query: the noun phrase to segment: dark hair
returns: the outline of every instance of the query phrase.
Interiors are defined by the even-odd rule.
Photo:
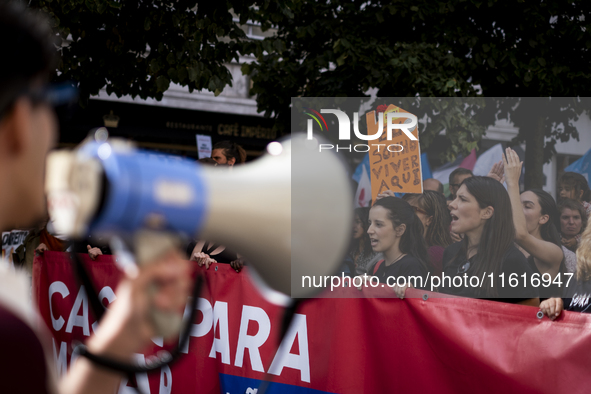
[[[477,252],[469,269],[469,275],[481,277],[486,273],[497,277],[501,271],[502,262],[509,248],[513,245],[515,238],[515,228],[513,222],[511,203],[507,192],[500,182],[489,177],[476,176],[465,179],[462,183],[470,194],[475,198],[481,209],[492,206],[494,210],[492,215],[484,225]],[[498,295],[497,287],[491,287],[490,282],[485,281],[484,285],[476,290],[477,296],[482,297],[494,297]],[[468,248],[468,237],[464,237],[462,247],[454,259],[460,257],[465,258]]]
[[[565,172],[560,179],[559,185],[562,184],[571,187],[575,189],[575,197],[579,195],[580,191],[584,191],[580,201],[587,201],[588,203],[591,196],[591,192],[587,181],[583,175],[577,173],[571,172]]]
[[[574,211],[578,211],[581,217],[582,222],[582,226],[579,234],[583,233],[587,226],[588,220],[587,214],[585,209],[581,203],[575,200],[567,198],[561,201],[558,205],[558,211],[561,216],[564,209],[569,209]]]
[[[370,238],[367,232],[369,226],[368,221],[369,212],[369,208],[362,207],[354,209],[354,216],[359,217],[362,224],[363,231],[363,235],[360,241],[352,240],[351,242],[349,252],[350,255],[356,255],[357,253],[364,254],[373,253],[371,246]]]
[[[57,52],[52,40],[54,36],[46,18],[37,11],[32,11],[19,2],[13,1],[1,1],[0,6],[0,36],[4,38],[2,51],[6,56],[6,61],[0,62],[0,119],[4,116],[21,93],[27,89],[36,79],[47,80],[51,72],[55,71]]]
[[[449,230],[449,227],[451,223],[451,217],[448,209],[446,200],[443,194],[430,190],[428,190],[418,195],[417,202],[420,208],[424,210],[427,214],[427,215],[432,217],[431,223],[428,227],[426,232],[425,239],[428,246],[439,246],[446,247],[453,243]]]
[[[540,233],[543,240],[553,243],[560,247],[562,246],[560,233],[558,229],[560,229],[560,215],[553,197],[548,193],[540,189],[530,189],[529,191],[533,193],[537,196],[539,204],[541,208],[541,215],[549,215],[549,220],[541,226]]]
[[[401,252],[416,258],[427,272],[433,272],[433,268],[428,255],[427,249],[427,245],[423,236],[423,225],[410,204],[400,198],[394,197],[387,197],[377,200],[374,206],[381,206],[389,211],[388,218],[393,222],[393,228],[405,223],[406,229],[400,240],[399,248]]]
[[[467,175],[473,176],[473,174],[471,170],[465,168],[459,167],[458,167],[450,173],[449,178],[449,183],[451,184],[453,180],[456,176]]]
[[[216,143],[213,147],[213,149],[223,149],[223,152],[227,159],[235,159],[237,164],[241,164],[245,163],[246,159],[246,151],[239,145],[230,141],[227,140]]]

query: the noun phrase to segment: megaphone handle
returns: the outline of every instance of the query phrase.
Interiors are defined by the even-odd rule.
[[[136,252],[136,262],[141,267],[153,263],[163,256],[172,249],[178,249],[179,240],[177,236],[169,233],[150,231],[139,231],[134,238],[134,248]],[[182,310],[178,313],[172,312],[165,312],[152,307],[150,315],[158,336],[162,336],[165,339],[171,338],[179,334],[182,326]],[[150,295],[156,294],[158,290],[157,284],[153,284],[149,289]]]

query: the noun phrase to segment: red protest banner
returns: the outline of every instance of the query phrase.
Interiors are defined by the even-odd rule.
[[[150,376],[138,375],[136,381],[144,393],[255,393],[262,380],[274,380],[266,393],[363,393],[418,392],[459,393],[486,392],[522,393],[583,393],[591,383],[588,367],[591,363],[591,316],[568,312],[556,322],[536,318],[537,308],[487,301],[456,298],[418,298],[396,299],[390,289],[371,288],[362,290],[370,295],[387,298],[323,298],[305,302],[295,316],[293,325],[281,347],[277,346],[282,310],[262,299],[244,272],[238,274],[228,266],[218,263],[217,268],[201,269],[206,279],[206,285],[198,306],[199,313],[192,330],[187,355],[177,363]],[[54,358],[62,374],[71,361],[71,343],[75,340],[84,340],[93,329],[94,318],[90,312],[85,294],[72,277],[68,254],[47,251],[34,265],[34,292],[42,317],[52,333]],[[108,256],[101,256],[94,263],[84,256],[105,302],[111,302],[120,275]],[[338,288],[334,296],[359,295],[355,288]],[[139,360],[163,347],[157,342]],[[420,290],[408,289],[413,295],[431,294]],[[131,392],[125,380],[119,393]]]

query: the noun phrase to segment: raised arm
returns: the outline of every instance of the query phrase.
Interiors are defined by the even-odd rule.
[[[521,172],[522,165],[516,152],[508,147],[503,162],[507,188],[511,203],[513,218],[516,234],[516,240],[517,244],[530,254],[535,257],[537,266],[541,273],[549,273],[554,277],[558,272],[564,256],[560,247],[551,242],[545,241],[536,237],[528,232],[526,218],[524,213],[519,191],[519,179]]]

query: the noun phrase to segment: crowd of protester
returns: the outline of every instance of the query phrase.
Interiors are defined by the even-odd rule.
[[[445,274],[451,277],[487,274],[546,275],[553,279],[566,272],[574,273],[573,285],[568,287],[553,282],[544,293],[526,286],[509,287],[481,286],[441,286],[438,291],[460,296],[491,299],[537,306],[553,320],[564,310],[587,312],[591,291],[591,226],[587,226],[587,217],[591,210],[589,186],[581,175],[565,173],[560,180],[560,205],[545,191],[531,190],[520,193],[518,181],[522,166],[514,151],[507,149],[505,158],[492,168],[488,177],[479,177],[466,170],[455,170],[450,177],[450,195],[447,202],[442,193],[442,185],[434,180],[425,183],[425,193],[398,198],[386,192],[369,209],[356,210],[352,240],[345,264],[351,275],[374,275],[382,282],[393,276],[419,276]],[[8,39],[5,48],[10,60],[0,65],[0,146],[4,150],[0,157],[0,180],[4,186],[0,203],[0,226],[5,227],[19,220],[30,222],[44,214],[43,186],[44,160],[56,137],[57,125],[43,88],[55,66],[55,48],[47,22],[29,14],[17,3],[0,2],[0,33]],[[106,311],[100,327],[86,342],[87,353],[128,361],[151,343],[156,333],[150,312],[152,307],[168,314],[183,311],[191,284],[190,265],[175,251],[132,275],[124,274],[117,290],[117,301]],[[43,340],[33,323],[31,305],[24,305],[22,292],[4,291],[0,298],[0,337],[4,339],[3,348],[11,360],[2,367],[3,392],[58,392],[44,350]],[[88,359],[80,356],[64,377],[58,390],[63,393],[91,393],[114,392],[120,384],[121,374],[99,367]],[[239,255],[221,246],[200,239],[187,247],[190,258],[207,268],[212,264],[226,262],[239,272],[244,262]],[[31,252],[39,254],[49,250],[68,250],[69,242],[53,232],[46,221],[33,232],[19,258],[20,264],[30,268]],[[213,147],[212,160],[218,165],[230,167],[245,162],[245,151],[232,142],[225,141]],[[0,267],[0,289],[23,278]],[[103,253],[89,244],[83,250],[95,258]],[[404,288],[395,288],[397,295],[404,297]],[[575,260],[568,261],[567,253],[576,253]],[[501,183],[507,181],[507,190]]]
[[[550,194],[540,189],[520,191],[519,179],[522,172],[522,163],[514,150],[507,148],[501,160],[491,168],[488,176],[474,176],[470,170],[458,168],[449,175],[449,196],[444,196],[442,183],[433,179],[424,180],[422,194],[406,194],[399,198],[391,190],[379,194],[366,215],[367,208],[356,208],[351,245],[345,263],[345,272],[355,275],[374,275],[383,283],[392,286],[400,297],[404,297],[405,288],[416,284],[392,285],[387,281],[388,277],[419,276],[425,279],[430,275],[453,277],[492,277],[498,279],[481,281],[477,287],[466,283],[460,287],[444,281],[435,291],[452,295],[537,306],[553,320],[564,310],[587,312],[591,295],[591,229],[587,227],[591,193],[586,179],[581,174],[566,172],[560,178],[558,184],[558,204]],[[500,285],[499,277],[529,278],[516,286]],[[424,280],[421,287],[428,289],[428,282]]]

